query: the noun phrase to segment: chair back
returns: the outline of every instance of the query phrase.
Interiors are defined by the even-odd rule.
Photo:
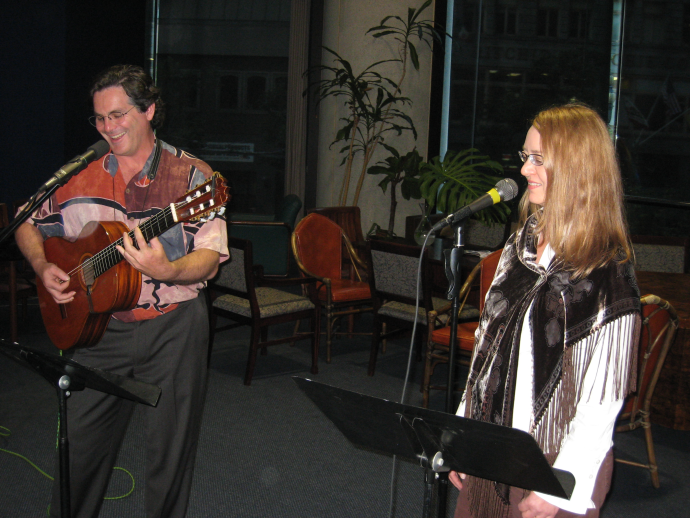
[[[650,236],[632,235],[631,240],[635,256],[635,267],[637,271],[663,272],[670,273],[688,273],[690,258],[690,238],[683,237]]]
[[[477,265],[480,267],[479,282],[480,293],[479,300],[479,307],[480,313],[483,311],[485,299],[494,277],[503,249],[498,249],[487,256]]]
[[[293,228],[284,222],[264,221],[227,221],[227,228],[228,236],[252,241],[253,263],[262,265],[264,276],[277,277],[285,277],[289,275],[292,261],[290,246],[290,238]]]
[[[283,199],[275,215],[275,221],[285,223],[292,229],[294,229],[297,215],[302,207],[303,204],[300,198],[295,194],[288,194]]]
[[[340,279],[342,270],[342,255],[343,239],[346,239],[341,228],[330,219],[315,213],[310,213],[298,223],[292,235],[292,246],[294,255],[300,268],[318,277],[334,279]]]
[[[638,370],[637,391],[627,400],[623,413],[631,412],[631,421],[635,419],[637,413],[641,410],[648,412],[651,401],[658,379],[669,349],[674,339],[679,323],[679,319],[674,308],[665,300],[653,295],[646,295],[641,298],[643,319],[638,352]]]
[[[414,304],[417,297],[417,276],[419,265],[420,248],[399,243],[371,238],[367,243],[369,273],[369,281],[372,293],[379,298]],[[431,300],[430,290],[428,289],[430,278],[427,266],[428,260],[426,252],[422,258],[422,278],[419,287],[420,307],[430,306]]]
[[[465,223],[465,245],[470,247],[494,250],[502,248],[510,235],[510,220],[505,224],[499,224],[488,226],[478,220],[470,219]]]
[[[253,264],[252,257],[252,243],[248,240],[228,236],[228,246],[230,254],[230,259],[219,267],[219,273],[213,282],[214,285],[221,287],[231,292],[235,295],[246,298],[250,290],[253,290],[253,276],[251,272]]]
[[[317,213],[335,222],[343,231],[352,244],[358,245],[364,242],[361,224],[361,219],[360,208],[357,206],[338,206],[334,207],[325,207],[309,209],[308,214]]]

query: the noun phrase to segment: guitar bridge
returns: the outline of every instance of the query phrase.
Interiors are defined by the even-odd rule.
[[[89,305],[89,310],[91,314],[95,314],[96,313],[93,306],[92,297],[92,284],[90,284],[86,286],[86,293]]]

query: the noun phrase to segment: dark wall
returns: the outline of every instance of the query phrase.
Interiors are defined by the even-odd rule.
[[[146,66],[146,47],[147,33],[146,16],[147,2],[143,0],[130,0],[91,2],[84,0],[28,0],[5,5],[0,23],[0,139],[2,154],[0,162],[0,202],[10,203],[16,199],[31,196],[48,177],[72,157],[84,151],[101,137],[86,120],[92,113],[88,92],[92,78],[103,69],[116,63],[131,63]]]
[[[146,45],[147,33],[146,20],[147,2],[143,0],[94,1],[82,0],[65,0],[66,38],[65,84],[64,155],[65,161],[84,150],[101,138],[96,129],[89,124],[87,120],[93,113],[89,92],[93,78],[100,72],[111,65],[128,63],[142,66],[146,70],[148,66],[146,60]]]
[[[0,162],[0,202],[10,203],[16,199],[30,196],[40,185],[41,179],[59,168],[63,157],[64,133],[65,15],[64,0],[31,0],[27,2],[9,2],[4,5],[0,25],[0,147],[2,155]]]

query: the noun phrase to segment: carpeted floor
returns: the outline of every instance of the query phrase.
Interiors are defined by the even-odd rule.
[[[407,461],[399,461],[395,479],[391,484],[392,458],[354,447],[296,386],[291,376],[308,377],[334,386],[390,400],[400,400],[407,358],[408,340],[389,341],[387,353],[380,355],[375,377],[366,376],[369,348],[369,337],[339,338],[334,345],[332,364],[326,364],[322,350],[319,375],[309,374],[309,342],[272,347],[267,356],[259,356],[252,386],[242,385],[247,351],[247,333],[239,329],[218,334],[212,355],[209,386],[188,517],[388,517],[392,499],[395,517],[422,517],[424,489],[424,470]],[[51,386],[37,374],[0,355],[0,448],[25,456],[49,474],[53,473],[56,439],[57,398]],[[617,463],[612,491],[602,517],[685,517],[690,499],[690,433],[653,426],[662,488],[653,489],[647,471]],[[0,450],[0,515],[17,518],[45,516],[52,483],[22,458]],[[125,471],[115,471],[108,495],[116,498],[104,503],[102,518],[143,517],[143,428],[136,411],[117,464],[135,477],[134,492],[125,498],[117,498],[130,490],[132,481]],[[53,352],[35,306],[21,325],[20,345]],[[644,441],[641,431],[616,435],[616,455],[644,460]],[[423,364],[414,362],[412,368],[413,383],[408,388],[410,404],[421,404],[419,388]],[[431,408],[443,409],[443,393],[432,397]],[[456,492],[450,490],[448,512],[452,513]],[[0,307],[0,322],[5,326],[8,310]],[[357,325],[365,330],[370,321],[363,315]]]

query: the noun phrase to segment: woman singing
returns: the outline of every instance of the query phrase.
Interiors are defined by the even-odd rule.
[[[640,306],[624,212],[621,177],[613,146],[604,121],[591,108],[577,103],[545,109],[534,118],[519,155],[523,162],[521,173],[527,180],[527,190],[520,204],[520,228],[506,243],[480,319],[468,382],[457,414],[474,419],[525,430],[534,437],[552,466],[572,473],[577,481],[570,501],[452,472],[449,479],[460,491],[455,517],[491,518],[506,517],[539,518],[584,516],[597,517],[610,486],[613,462],[612,439],[614,424],[626,395],[634,388],[636,351],[640,325]]]

